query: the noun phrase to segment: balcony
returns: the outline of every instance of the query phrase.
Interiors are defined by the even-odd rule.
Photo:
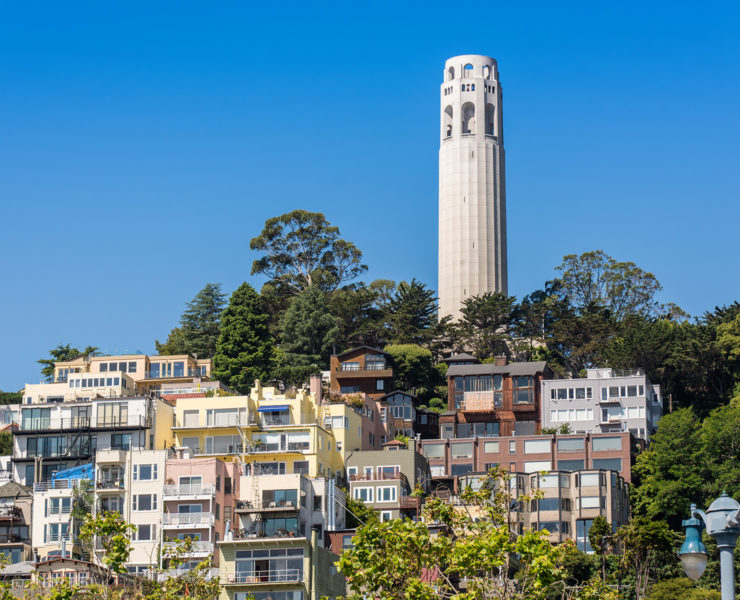
[[[14,506],[2,506],[0,509],[0,519],[9,519],[14,520],[23,519],[23,514],[22,510],[18,507]]]
[[[299,583],[304,581],[303,569],[281,569],[279,570],[266,570],[224,574],[222,582],[226,585],[268,584],[283,583]]]
[[[163,515],[163,527],[172,528],[178,528],[209,527],[214,524],[214,517],[212,513],[203,512],[187,513],[167,513],[166,511]]]
[[[150,426],[149,419],[143,415],[131,415],[123,418],[102,418],[98,419],[87,417],[49,418],[38,418],[22,419],[20,427],[15,433],[17,434],[41,432],[45,433],[71,431],[90,429],[129,429],[146,428]]]
[[[165,500],[196,499],[206,499],[215,496],[215,485],[205,486],[197,484],[166,484],[164,487],[164,494]]]
[[[374,379],[389,378],[393,377],[393,371],[384,363],[367,363],[364,368],[358,365],[340,365],[336,370],[336,379],[351,379],[370,378]]]
[[[95,486],[96,491],[100,492],[104,492],[121,491],[125,489],[125,484],[123,479],[105,479],[96,481]]]
[[[464,392],[464,397],[460,404],[460,410],[466,412],[492,412],[497,408],[501,408],[503,404],[502,392],[498,392],[498,398],[496,398],[493,391],[479,391],[477,392]]]
[[[246,415],[232,415],[234,416],[220,417],[213,422],[204,424],[199,421],[197,422],[178,422],[172,429],[204,429],[246,427],[251,424],[250,423]],[[251,422],[254,426],[257,423]]]
[[[265,453],[275,453],[296,452],[303,453],[310,452],[310,443],[306,442],[297,442],[299,443],[276,444],[255,444],[248,447],[246,451],[248,453],[264,454]]]
[[[372,473],[360,474],[350,474],[350,481],[387,481],[385,480],[394,481],[399,480],[404,483],[408,484],[407,477],[399,471],[390,473],[384,472],[379,473],[374,471]]]
[[[241,501],[237,501],[235,512],[244,513],[279,512],[294,511],[300,510],[300,506],[291,500],[280,500],[282,501],[259,502]]]
[[[19,543],[30,544],[30,539],[24,538],[18,535],[14,534],[0,534],[0,544]]]
[[[198,541],[193,541],[187,542],[189,549],[183,552],[182,557],[194,557],[200,555],[207,555],[213,553],[214,549],[214,545],[213,542],[196,540]],[[184,549],[186,542],[184,541],[170,541],[164,543],[163,548],[165,555],[169,555],[176,554],[180,549]]]

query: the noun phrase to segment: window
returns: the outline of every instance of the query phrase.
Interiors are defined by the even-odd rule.
[[[137,527],[135,534],[135,541],[150,541],[155,539],[155,533],[156,525],[152,524],[142,524]]]
[[[443,465],[430,465],[430,473],[432,477],[446,476],[445,466]]]
[[[557,448],[558,452],[570,452],[581,451],[585,450],[585,438],[561,438],[557,440]]]
[[[309,471],[309,461],[293,461],[293,473],[300,474],[308,475]]]
[[[215,487],[216,491],[220,491],[221,489],[221,478],[220,476],[216,476]]]
[[[524,471],[527,473],[532,473],[542,471],[550,471],[552,468],[552,463],[549,461],[528,461],[524,463]]]
[[[360,389],[359,385],[346,385],[344,386],[340,386],[340,393],[342,394],[359,393]]]
[[[99,403],[97,406],[97,426],[109,426],[128,425],[128,407],[127,403]]]
[[[549,453],[551,449],[551,441],[548,439],[541,440],[524,440],[524,454],[543,453]]]
[[[115,450],[129,450],[131,447],[131,434],[111,434],[111,448]]]
[[[596,496],[594,497],[581,497],[576,499],[576,508],[584,509],[593,508],[597,509],[601,507],[600,497]]]
[[[608,470],[621,471],[622,467],[622,459],[618,458],[611,458],[607,459],[593,459],[593,468],[598,469],[604,469]]]
[[[456,443],[451,443],[451,458],[455,459],[464,458],[469,458],[473,456],[473,442],[460,442]]]
[[[215,520],[220,520],[220,505],[217,503],[215,503]]]
[[[599,486],[600,480],[599,473],[581,473],[580,476],[580,486],[583,487],[595,486]]]
[[[128,372],[131,373],[135,373],[137,370],[137,363],[134,361],[132,361],[128,363]]]
[[[516,441],[512,440],[510,440],[509,443],[509,453],[511,454],[515,454],[516,452]]]
[[[536,421],[516,421],[514,428],[514,435],[517,436],[534,435],[536,432]]]
[[[451,475],[457,477],[465,475],[472,472],[472,464],[459,464],[451,465],[450,470],[451,468]]]
[[[227,505],[228,506],[224,506],[224,521],[231,521],[232,517],[232,507]]]
[[[48,514],[54,515],[63,514],[69,514],[71,511],[71,497],[67,497],[63,498],[55,497],[57,498],[50,498],[48,501],[48,506],[47,510]]]
[[[370,487],[356,487],[352,489],[353,493],[353,498],[357,500],[361,500],[367,503],[373,503],[373,492],[374,488]]]
[[[520,404],[532,404],[534,401],[534,392],[533,377],[527,376],[516,376],[512,378],[513,380],[513,401],[515,405]]]
[[[487,453],[498,453],[499,451],[499,442],[497,441],[487,441],[489,442],[484,442],[484,452]]]
[[[132,509],[135,511],[146,511],[157,510],[157,494],[140,494],[132,496]]]
[[[134,480],[156,480],[157,478],[158,465],[154,464],[144,464],[136,465],[136,463],[133,467]]]
[[[379,379],[377,380],[376,381],[376,391],[384,391],[385,388],[384,383],[385,383],[384,380],[380,379]]]
[[[599,451],[603,451],[622,450],[622,443],[621,437],[601,437],[597,438],[595,436],[592,440],[592,449],[594,452]]]
[[[353,538],[353,534],[346,534],[342,536],[342,550],[346,550],[353,547],[352,538]]]
[[[383,502],[395,502],[397,497],[397,491],[396,487],[392,486],[383,486],[377,488],[376,493],[376,502],[380,503]]]
[[[224,480],[224,494],[232,494],[232,478],[230,477],[225,477]]]
[[[593,551],[589,542],[588,533],[594,521],[589,519],[587,520],[577,520],[576,525],[576,543],[579,550],[589,553]]]
[[[392,520],[392,511],[387,511],[383,510],[385,511],[380,511],[380,518],[381,522],[384,522]]]
[[[574,471],[583,470],[585,467],[585,463],[582,459],[580,460],[560,460],[557,462],[558,470],[569,471]]]

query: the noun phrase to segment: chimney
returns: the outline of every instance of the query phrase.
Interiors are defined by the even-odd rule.
[[[321,373],[312,373],[310,376],[310,392],[314,397],[317,405],[322,405],[322,377]]]
[[[507,359],[506,355],[498,355],[494,357],[494,365],[497,366],[506,366],[507,363]]]

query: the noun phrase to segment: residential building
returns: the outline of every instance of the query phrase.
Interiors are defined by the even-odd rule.
[[[239,493],[240,474],[237,463],[225,461],[219,458],[183,458],[167,458],[165,469],[165,480],[163,500],[163,518],[162,527],[165,553],[172,553],[178,549],[179,542],[190,539],[189,549],[181,556],[185,561],[181,568],[187,568],[198,563],[210,555],[214,555],[214,561],[218,560],[215,543],[223,539],[235,520],[234,510]]]
[[[440,95],[439,206],[438,277],[439,318],[450,315],[456,320],[465,299],[489,292],[508,294],[505,171],[502,105],[502,94],[497,63],[493,58],[479,55],[462,55],[450,58],[445,63]]]
[[[361,346],[330,357],[330,395],[363,393],[377,399],[389,392],[393,382],[393,371],[390,361],[390,355],[379,349],[366,346]]]
[[[522,496],[532,498],[527,502],[516,502],[510,517],[510,525],[519,533],[530,528],[549,531],[549,541],[556,543],[573,540],[581,551],[592,552],[588,539],[588,532],[596,516],[604,517],[611,525],[614,530],[630,521],[629,484],[615,471],[599,469],[578,471],[562,471],[554,470],[547,473],[512,473],[508,475],[512,498],[516,499]],[[456,486],[460,490],[468,486],[478,490],[485,474],[462,475]],[[452,501],[459,505],[461,500],[457,495]]]
[[[439,413],[433,410],[428,409],[416,408],[416,412],[414,428],[414,435],[420,439],[439,439]]]
[[[450,361],[447,371],[448,385],[448,410],[439,417],[440,436],[449,439],[455,438],[509,436],[514,435],[533,435],[540,429],[541,381],[546,378],[552,378],[552,372],[544,361],[532,362],[506,363],[506,357],[496,357],[494,364],[482,364],[477,361]]]
[[[4,557],[5,564],[15,564],[33,559],[31,542],[30,527],[32,515],[32,495],[29,487],[10,481],[0,486],[0,552]]]
[[[300,536],[263,538],[258,541],[246,539],[226,540],[218,543],[221,556],[219,570],[222,586],[221,600],[306,600],[323,597],[335,598],[346,594],[345,578],[338,570],[336,564],[339,557],[323,547],[318,529],[314,528]]]
[[[104,566],[86,561],[59,557],[35,563],[32,581],[43,589],[59,585],[62,581],[66,581],[72,586],[86,586],[90,584],[97,584],[107,586],[117,586],[132,582],[128,575],[111,574]]]
[[[634,436],[647,442],[655,431],[663,410],[660,386],[652,384],[642,370],[620,371],[608,368],[588,369],[586,378],[566,379],[546,379],[541,382],[542,394],[541,414],[543,427],[556,428],[568,424],[572,430],[579,433],[628,431]]]
[[[429,489],[431,479],[428,461],[418,449],[416,440],[410,439],[407,444],[397,440],[386,443],[381,451],[365,451],[353,453],[347,460],[347,472],[350,493],[353,499],[361,500],[379,512],[382,520],[410,517],[414,518],[418,514],[421,504],[419,499],[411,495],[418,483],[424,491]]]
[[[126,396],[101,396],[80,397],[75,401],[61,401],[41,396],[33,397],[33,402],[22,406],[20,426],[15,433],[14,440],[13,465],[15,481],[30,485],[36,482],[49,482],[54,471],[62,471],[69,467],[91,461],[98,450],[115,450],[167,448],[172,445],[172,405],[156,397]],[[74,382],[79,376],[70,374],[67,382]]]
[[[456,493],[457,478],[472,473],[486,472],[490,469],[499,466],[511,473],[518,472],[531,473],[543,471],[580,471],[586,469],[603,469],[617,471],[625,481],[630,482],[630,469],[639,447],[628,431],[611,434],[602,433],[562,435],[546,435],[499,437],[470,437],[463,439],[421,440],[421,450],[429,462],[431,475],[437,487],[442,486]]]

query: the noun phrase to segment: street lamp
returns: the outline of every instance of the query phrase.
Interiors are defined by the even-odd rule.
[[[721,600],[735,600],[734,571],[734,550],[737,540],[740,535],[740,503],[723,493],[720,497],[712,503],[706,512],[697,509],[695,504],[691,504],[691,518],[681,523],[686,529],[686,539],[679,552],[683,568],[687,576],[695,582],[701,576],[706,568],[707,560],[707,551],[700,538],[702,526],[706,526],[707,534],[715,539],[720,553],[721,587]]]

